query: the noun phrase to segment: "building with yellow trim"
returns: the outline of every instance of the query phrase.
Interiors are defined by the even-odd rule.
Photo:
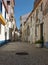
[[[2,44],[2,42],[5,42],[8,41],[12,39],[12,31],[13,33],[15,32],[16,25],[15,25],[16,23],[15,23],[16,22],[14,17],[14,5],[15,5],[15,3],[14,0],[0,0],[0,44]],[[14,31],[14,32],[13,31]],[[11,35],[11,36],[10,36]]]
[[[0,23],[4,25],[6,24],[5,20],[1,14],[0,15]]]
[[[8,12],[7,8],[7,4],[6,6],[7,2],[5,5],[5,1],[4,0],[0,0],[0,43],[3,42],[5,42],[5,30],[6,20],[6,16]]]

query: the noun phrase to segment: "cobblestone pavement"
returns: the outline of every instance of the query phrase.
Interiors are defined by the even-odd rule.
[[[0,65],[48,65],[48,49],[44,48],[35,48],[32,44],[20,42],[13,42],[8,44],[7,44],[1,47],[0,48]],[[20,55],[22,54],[19,55],[15,54],[19,52],[25,52],[29,54],[25,55]]]

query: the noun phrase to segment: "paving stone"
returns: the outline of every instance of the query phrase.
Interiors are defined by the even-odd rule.
[[[33,44],[31,44],[23,42],[14,42],[10,43],[1,47],[0,48],[0,65],[48,65],[48,49],[44,48],[35,48]],[[25,52],[29,54],[27,55],[16,55],[17,52]]]

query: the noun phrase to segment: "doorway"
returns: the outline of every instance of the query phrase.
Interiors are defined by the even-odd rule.
[[[40,39],[43,40],[43,24],[44,23],[40,24]]]
[[[42,40],[43,41],[42,44],[42,48],[44,45],[44,41],[43,32],[43,24],[44,23],[40,24],[40,40]]]
[[[7,40],[7,32],[5,32],[5,40]]]

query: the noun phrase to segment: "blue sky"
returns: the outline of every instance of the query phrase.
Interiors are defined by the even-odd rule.
[[[32,11],[34,2],[34,0],[15,0],[15,6],[14,10],[15,14],[14,12],[15,15],[16,23],[17,28],[20,29],[20,16],[21,16],[28,13]]]

